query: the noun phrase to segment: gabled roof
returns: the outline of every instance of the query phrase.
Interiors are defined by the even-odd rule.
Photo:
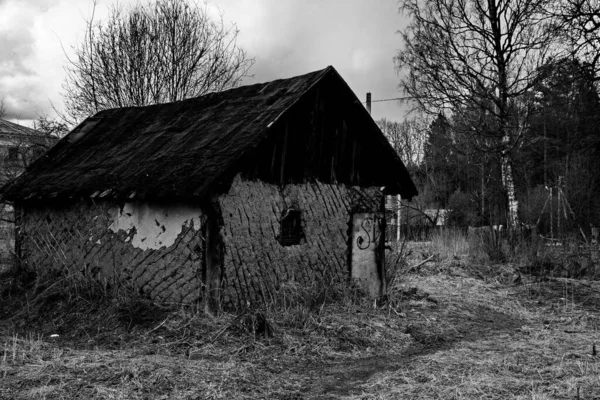
[[[5,135],[39,135],[39,133],[35,130],[0,118],[0,134]]]
[[[44,135],[38,131],[0,118],[0,140],[5,141],[12,142],[12,143],[26,146],[32,144],[44,145],[48,147],[52,143],[57,140]]]
[[[189,198],[201,196],[235,163],[254,149],[267,137],[270,127],[283,115],[312,87],[330,73],[339,76],[332,66],[322,70],[287,79],[240,87],[177,102],[141,107],[131,107],[101,111],[83,122],[31,166],[18,178],[0,189],[0,194],[4,200],[32,201],[56,198],[71,198],[81,196],[96,196],[126,199],[135,198]],[[403,164],[398,158],[403,173],[408,176]],[[417,192],[409,178],[411,190]]]

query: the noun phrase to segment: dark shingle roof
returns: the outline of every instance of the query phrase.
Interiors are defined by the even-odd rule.
[[[287,79],[240,87],[178,102],[141,107],[131,107],[101,111],[78,126],[30,167],[24,174],[1,189],[0,194],[6,200],[30,200],[82,196],[107,196],[126,199],[134,197],[151,198],[187,198],[200,196],[239,159],[257,146],[266,136],[270,126],[324,76],[332,71],[337,74],[331,66],[326,69]]]

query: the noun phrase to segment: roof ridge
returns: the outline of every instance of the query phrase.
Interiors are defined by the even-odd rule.
[[[180,104],[189,102],[198,101],[205,98],[208,99],[213,96],[225,96],[233,91],[244,89],[248,89],[255,86],[265,85],[264,90],[267,86],[285,81],[299,79],[306,76],[314,74],[323,74],[332,70],[336,71],[333,66],[330,65],[322,69],[286,78],[279,78],[274,80],[255,83],[233,87],[220,91],[216,91],[210,92],[197,96],[169,102],[152,104],[137,106],[129,106],[108,108],[100,111],[88,118],[96,117],[98,114],[116,110],[137,109],[141,109],[162,106],[169,104]]]
[[[28,126],[21,125],[8,120],[0,118],[0,133],[16,134],[18,132],[6,132],[2,130],[2,126],[4,125],[8,125],[9,129],[11,128],[14,130],[21,131],[20,134],[25,134],[36,135],[41,134],[41,132],[35,129],[27,127]]]

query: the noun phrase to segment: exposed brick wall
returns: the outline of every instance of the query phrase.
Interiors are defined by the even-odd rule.
[[[266,298],[284,282],[295,281],[304,284],[331,277],[339,281],[345,281],[349,278],[348,257],[348,237],[351,212],[356,210],[373,211],[378,209],[382,194],[376,189],[358,189],[337,185],[314,183],[287,185],[282,188],[259,181],[245,181],[238,177],[234,181],[228,194],[220,197],[219,201],[224,223],[221,231],[225,247],[225,271],[224,302],[257,301]],[[302,224],[305,236],[304,243],[287,247],[280,245],[276,238],[279,233],[281,212],[291,206],[297,207],[302,213]]]
[[[107,202],[81,202],[68,207],[27,208],[23,210],[21,230],[21,256],[26,266],[37,270],[60,269],[65,268],[71,272],[79,271],[97,277],[111,278],[116,276],[128,282],[136,289],[161,302],[168,303],[189,303],[199,299],[203,244],[201,227],[185,226],[173,245],[154,250],[150,249],[143,250],[132,246],[128,234],[122,231],[115,233],[108,229],[115,217],[114,205]]]

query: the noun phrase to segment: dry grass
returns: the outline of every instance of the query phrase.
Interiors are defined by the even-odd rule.
[[[443,286],[436,279],[427,283],[428,288],[455,287],[458,291],[447,299],[446,317],[440,320],[448,322],[460,315],[463,331],[456,322],[449,324],[461,333],[461,339],[434,351],[413,357],[395,370],[378,373],[362,385],[363,393],[353,398],[370,399],[393,399],[397,398],[416,399],[473,399],[477,398],[496,399],[559,399],[574,398],[589,399],[598,398],[600,391],[600,359],[594,350],[600,339],[598,331],[599,311],[595,305],[600,298],[595,294],[600,287],[597,283],[586,283],[584,287],[570,280],[537,283],[516,287],[508,291],[479,287],[476,297],[469,295],[479,284],[470,285],[466,282],[448,282]],[[471,323],[476,315],[467,313],[483,306],[485,312],[479,314],[480,324]],[[492,319],[487,323],[489,329],[483,329],[487,318]],[[442,288],[441,297],[446,298],[446,292]],[[431,313],[423,313],[429,319],[433,318]]]
[[[600,345],[600,282],[535,276],[524,273],[525,255],[515,264],[474,263],[464,237],[446,235],[426,244],[404,244],[386,258],[396,272],[387,299],[374,303],[356,288],[321,282],[307,288],[288,282],[263,306],[211,317],[183,307],[168,310],[124,292],[101,285],[92,290],[80,279],[75,292],[68,292],[68,285],[4,278],[0,284],[0,338],[0,398],[15,399],[330,399],[587,399],[600,398],[600,360],[593,350]]]
[[[437,253],[441,259],[446,258],[463,257],[469,254],[469,244],[465,235],[462,231],[453,229],[445,229],[432,236],[430,248],[432,252]]]

